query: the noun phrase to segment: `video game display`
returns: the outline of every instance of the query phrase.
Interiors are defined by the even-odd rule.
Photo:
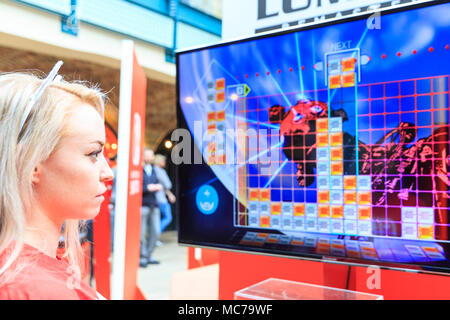
[[[194,145],[202,160],[179,165],[179,238],[182,243],[290,256],[316,258],[328,256],[366,264],[375,261],[428,267],[432,270],[449,268],[449,207],[450,169],[449,126],[450,24],[450,3],[416,5],[358,17],[182,52],[177,53],[177,87],[179,126],[188,130]]]

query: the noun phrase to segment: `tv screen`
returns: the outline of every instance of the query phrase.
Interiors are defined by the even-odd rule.
[[[300,28],[183,51],[177,53],[177,103],[179,128],[172,136],[178,143],[173,150],[172,159],[178,166],[178,193],[179,242],[184,244],[312,259],[330,258],[351,263],[369,264],[378,263],[394,266],[446,271],[450,270],[449,194],[450,182],[449,112],[450,35],[450,3],[433,3],[419,4],[308,25]]]

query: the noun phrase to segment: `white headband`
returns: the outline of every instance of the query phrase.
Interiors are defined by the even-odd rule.
[[[57,75],[58,72],[63,63],[63,61],[58,61],[44,80],[41,85],[36,92],[30,99],[27,105],[21,121],[20,126],[19,132],[21,131],[33,107],[47,87],[51,85],[52,83],[60,81],[62,77],[59,75]]]

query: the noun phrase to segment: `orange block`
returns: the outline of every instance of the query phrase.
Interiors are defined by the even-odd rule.
[[[224,155],[216,155],[216,164],[221,165],[227,164],[226,163],[226,155],[222,154]]]
[[[220,79],[216,79],[216,89],[217,91],[224,90],[225,88],[225,78],[218,78]]]
[[[343,75],[343,87],[354,87],[356,84],[356,80],[355,73],[353,72],[346,74]]]
[[[216,120],[216,112],[208,112],[207,114],[207,118],[208,122],[212,122]]]
[[[344,176],[344,189],[349,190],[354,190],[356,189],[357,181],[356,176]]]
[[[260,200],[263,201],[270,201],[270,190],[266,189],[262,189],[264,190],[260,190]]]
[[[336,243],[332,243],[332,248],[335,249],[345,250],[345,246],[344,244]]]
[[[269,243],[278,243],[279,239],[277,238],[268,238],[267,241]]]
[[[436,253],[440,253],[440,252],[437,248],[433,247],[429,247],[424,246],[420,247],[426,252]]]
[[[210,155],[209,157],[208,155],[208,159],[207,161],[209,165],[211,165],[215,164],[216,160],[215,162],[215,157],[214,155]]]
[[[418,233],[419,239],[434,239],[434,230],[433,225],[420,225],[419,223],[418,229]]]
[[[217,92],[216,95],[216,103],[219,103],[225,101],[225,92],[223,91],[221,92]]]
[[[342,132],[337,132],[339,133],[331,133],[330,138],[330,142],[331,146],[342,146],[343,144],[343,136]]]
[[[362,206],[358,207],[359,219],[362,220],[370,220],[371,218],[371,207],[360,207]]]
[[[328,118],[320,118],[316,120],[316,128],[317,132],[328,132]]]
[[[221,110],[223,111],[216,112],[216,120],[219,121],[225,121],[225,110]]]
[[[341,81],[341,75],[339,74],[337,75],[333,75],[329,77],[329,86],[331,89],[340,88],[342,86]]]
[[[318,205],[318,216],[321,218],[328,218],[330,215],[330,206],[328,205]]]
[[[318,203],[329,203],[330,201],[330,194],[328,190],[322,190],[324,191],[319,191],[317,192],[318,198]]]
[[[331,175],[343,175],[343,162],[341,161],[335,161],[337,162],[331,161]]]
[[[303,246],[304,244],[304,240],[291,240],[291,245],[296,245]]]
[[[357,199],[357,195],[356,191],[344,191],[344,204],[356,204]]]
[[[348,250],[347,248],[346,252],[348,257],[359,258],[361,257],[361,253],[358,251],[352,250]]]
[[[251,188],[253,189],[249,189],[249,200],[252,201],[258,201],[259,199],[259,189],[255,189]]]
[[[213,124],[209,124],[207,127],[207,130],[208,134],[214,134],[216,131],[216,125],[214,122]]]
[[[305,204],[303,203],[301,204],[294,204],[294,216],[304,216],[305,214]]]
[[[270,216],[261,216],[260,219],[260,227],[270,227]]]
[[[332,218],[343,218],[344,216],[343,210],[343,206],[332,206],[331,209],[331,214]]]
[[[358,200],[359,204],[364,205],[370,205],[371,203],[371,192],[369,191],[360,191],[362,192],[358,192]]]
[[[341,147],[331,147],[330,150],[331,160],[343,160],[343,148]]]
[[[344,72],[351,71],[355,71],[355,64],[357,60],[355,59],[357,58],[351,57],[353,58],[349,58],[343,59],[341,61],[342,67],[342,71]]]
[[[209,153],[217,151],[216,150],[216,143],[214,142],[212,142],[208,144],[207,149]]]
[[[281,203],[272,203],[271,206],[271,214],[274,215],[281,215]]]
[[[329,138],[328,133],[318,133],[316,137],[317,139],[317,146],[320,147],[325,147],[329,145]]]

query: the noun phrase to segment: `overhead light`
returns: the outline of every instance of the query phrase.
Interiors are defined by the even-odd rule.
[[[191,104],[189,103],[193,103],[194,99],[193,98],[189,96],[190,97],[186,97],[185,100],[185,102]]]
[[[173,144],[170,140],[166,140],[164,145],[166,145],[164,146],[168,149],[172,148]]]

